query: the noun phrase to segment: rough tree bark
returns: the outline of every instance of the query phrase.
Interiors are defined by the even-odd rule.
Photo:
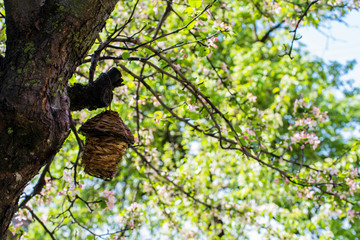
[[[17,206],[19,198],[28,182],[33,178],[44,165],[53,159],[54,155],[58,152],[69,133],[69,99],[67,93],[68,80],[71,76],[94,42],[97,35],[104,25],[118,0],[48,0],[44,1],[32,0],[4,0],[5,6],[7,30],[7,45],[5,58],[1,58],[0,67],[0,225],[0,240],[5,239],[7,230]]]

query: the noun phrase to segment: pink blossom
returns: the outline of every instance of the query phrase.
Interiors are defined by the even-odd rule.
[[[130,205],[129,210],[130,211],[135,211],[139,209],[140,207],[140,205],[136,202],[134,202]]]
[[[105,208],[110,210],[113,207],[115,203],[115,199],[114,192],[112,191],[104,190],[104,191],[100,193],[100,196],[104,197],[106,202],[107,208]]]
[[[210,46],[216,49],[217,49],[217,45],[214,43],[212,39],[211,39],[207,40],[208,47],[209,46]]]
[[[294,144],[301,141],[304,137],[305,139],[305,135],[304,131],[302,132],[295,132],[293,136],[290,137],[291,143]]]
[[[74,197],[76,195],[80,193],[78,189],[76,189],[75,184],[71,184],[70,188],[68,190],[68,195],[72,197]]]
[[[130,106],[134,106],[135,104],[135,96],[134,96],[130,98],[129,104]]]
[[[27,215],[28,216],[30,216],[30,212],[29,214],[28,210],[24,209],[26,210],[23,209],[21,210],[20,210],[16,213],[14,218],[15,218],[16,221],[21,222],[28,219]]]
[[[305,103],[304,98],[300,98],[302,99],[296,99],[294,105],[294,111],[296,111],[298,107],[303,108],[306,106],[306,101]]]
[[[310,127],[315,127],[317,124],[317,122],[313,120],[309,117],[305,119],[304,123]]]
[[[311,183],[315,183],[315,179],[313,179],[310,175],[308,178],[308,182]]]
[[[356,191],[357,187],[357,183],[356,181],[349,178],[346,178],[345,181],[346,183],[349,187],[350,194],[353,196]]]
[[[328,114],[327,110],[326,112],[320,114],[318,118],[319,120],[319,122],[325,122],[328,118],[327,112]]]
[[[222,62],[220,66],[226,73],[229,73],[229,70],[227,64],[224,62]]]
[[[73,181],[72,172],[73,171],[69,170],[65,169],[63,173],[63,179],[64,181],[69,183]]]
[[[353,169],[350,171],[350,175],[353,179],[353,177],[358,175],[358,170],[357,169]]]
[[[271,13],[277,15],[281,13],[281,8],[278,2],[277,4],[276,2],[270,6],[272,6],[272,7],[270,11]]]
[[[64,190],[58,192],[58,195],[62,196],[65,195],[65,194],[67,190],[68,189],[64,189]]]
[[[311,113],[316,117],[318,117],[320,114],[320,109],[314,106],[313,105]]]
[[[332,188],[333,188],[333,184],[326,184],[327,190],[327,192],[331,192]],[[332,179],[330,183],[333,183]]]
[[[315,193],[312,189],[311,191],[308,192],[305,197],[308,199],[312,199]]]
[[[338,169],[334,167],[335,168],[329,168],[329,171],[330,175],[337,175],[338,173]]]
[[[304,124],[304,120],[302,119],[295,121],[295,127],[298,126],[303,126]]]
[[[202,68],[202,72],[204,75],[208,75],[210,72],[210,70],[206,68]]]
[[[116,88],[115,93],[119,95],[123,95],[128,96],[128,86],[126,85],[124,86],[123,86],[120,88]]]
[[[87,113],[83,111],[80,113],[79,120],[82,122],[84,122],[88,117]]]
[[[138,104],[145,105],[146,104],[146,100],[144,99],[139,99],[138,102]]]
[[[221,28],[225,30],[230,31],[231,29],[231,27],[227,25],[223,22],[221,22],[220,25]]]
[[[152,104],[156,107],[161,105],[159,101],[158,101],[156,97],[153,96],[149,99],[154,103]]]
[[[355,210],[351,209],[351,206],[347,211],[347,216],[350,222],[351,222],[355,221],[353,219],[355,216]]]
[[[280,183],[279,182],[279,179],[275,179],[274,182],[276,184]]]
[[[46,222],[48,218],[48,214],[44,213],[46,214],[42,214],[40,218],[42,222]]]
[[[190,104],[188,106],[187,104],[187,109],[192,112],[197,112],[196,109],[198,107],[194,106],[196,105]]]
[[[285,180],[285,184],[289,184],[289,179],[287,177]]]
[[[248,93],[247,95],[247,99],[251,102],[256,102],[257,98],[257,96],[255,96],[251,93]]]

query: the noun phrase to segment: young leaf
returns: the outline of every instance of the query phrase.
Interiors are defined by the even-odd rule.
[[[189,0],[189,3],[190,7],[194,8],[198,8],[201,7],[201,0]]]
[[[130,53],[126,52],[123,52],[122,55],[122,59],[126,59],[130,57]]]

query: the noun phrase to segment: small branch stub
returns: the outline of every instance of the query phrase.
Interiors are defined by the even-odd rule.
[[[85,122],[79,130],[79,132],[86,136],[86,140],[82,160],[82,165],[86,173],[92,176],[107,180],[111,180],[116,175],[118,163],[120,162],[127,148],[134,143],[134,137],[129,128],[122,120],[119,116],[117,112],[111,111],[106,111]]]
[[[70,111],[80,110],[86,108],[90,110],[106,107],[110,105],[113,98],[113,92],[112,92],[115,87],[122,86],[123,79],[121,78],[121,74],[119,70],[115,68],[111,68],[107,73],[103,73],[93,82],[86,85],[76,83],[72,86],[68,88],[68,93],[70,100]]]

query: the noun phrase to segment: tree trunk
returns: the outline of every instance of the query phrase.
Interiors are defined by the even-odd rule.
[[[0,67],[0,225],[0,240],[6,239],[6,233],[18,203],[19,198],[28,182],[32,179],[45,164],[52,160],[61,147],[69,132],[69,99],[67,95],[67,85],[69,79],[94,42],[95,39],[118,0],[46,0],[44,4],[36,0],[5,0],[7,32],[7,46],[5,58],[1,58]]]

